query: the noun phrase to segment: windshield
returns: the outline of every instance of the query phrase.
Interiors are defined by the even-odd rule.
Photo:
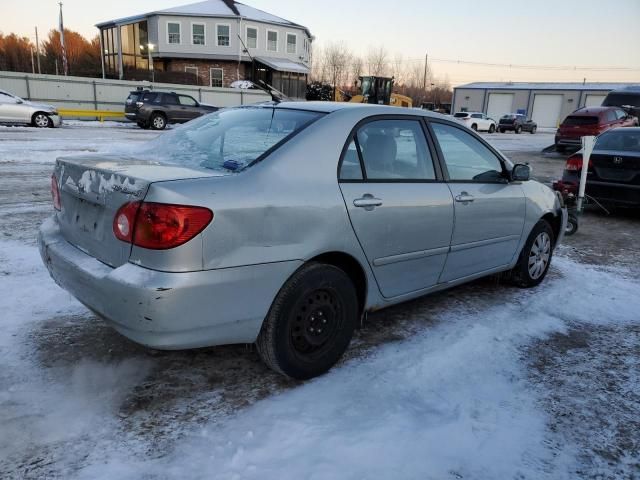
[[[221,171],[239,171],[258,159],[271,148],[304,128],[322,115],[322,113],[261,107],[244,107],[227,109],[201,117],[162,135],[146,144],[142,153],[143,157],[150,157],[157,161],[191,167],[198,167]]]
[[[601,150],[620,151],[640,153],[640,130],[635,130],[629,131],[625,129],[622,131],[612,131],[604,134],[598,137],[595,145],[594,150]]]
[[[457,112],[459,113],[455,113],[454,116],[456,118],[464,118],[470,115],[468,114],[470,113],[461,112]]]
[[[516,119],[518,116],[514,114],[506,114],[502,116],[501,119]]]

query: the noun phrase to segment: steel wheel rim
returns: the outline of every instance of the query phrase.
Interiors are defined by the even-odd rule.
[[[154,125],[154,127],[158,128],[162,128],[164,125],[164,119],[163,121],[162,117],[155,117],[153,121]]]
[[[547,232],[542,232],[535,238],[530,251],[528,261],[528,270],[530,277],[534,280],[536,280],[542,276],[548,267],[551,253],[551,238]]]
[[[342,318],[344,310],[337,293],[330,289],[317,289],[308,293],[297,302],[290,328],[290,343],[299,358],[309,361],[323,355],[331,348],[343,322]]]
[[[49,120],[47,116],[43,114],[37,114],[35,118],[35,124],[39,127],[44,127],[48,126],[49,122]]]

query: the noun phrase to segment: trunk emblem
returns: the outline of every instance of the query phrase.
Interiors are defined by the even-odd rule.
[[[621,157],[614,157],[613,162],[614,164],[618,165],[623,163],[623,158]]]

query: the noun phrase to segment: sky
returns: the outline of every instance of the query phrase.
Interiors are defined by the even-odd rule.
[[[479,1],[475,0],[405,0],[398,2],[383,0],[246,0],[245,3],[308,27],[319,45],[343,41],[355,52],[365,55],[369,49],[384,45],[392,58],[401,55],[406,64],[424,63],[425,54],[429,56],[429,65],[436,78],[447,78],[454,85],[476,81],[597,81],[640,82],[640,0],[540,0],[525,2],[498,0]],[[94,23],[194,2],[187,0],[65,0],[64,5],[65,27],[91,37],[97,33]],[[0,32],[13,32],[34,38],[34,26],[39,28],[41,38],[57,24],[58,0],[0,0]],[[477,65],[456,61],[501,64],[497,66]]]

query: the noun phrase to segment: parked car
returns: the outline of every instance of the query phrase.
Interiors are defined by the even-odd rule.
[[[520,134],[523,131],[535,134],[537,130],[537,123],[529,119],[527,119],[525,115],[512,113],[503,115],[499,120],[498,127],[498,132],[503,133],[506,131],[513,130],[516,134]]]
[[[272,369],[301,380],[326,372],[344,354],[356,326],[365,313],[498,272],[507,272],[519,287],[537,286],[547,273],[554,248],[563,237],[567,213],[551,189],[530,179],[528,165],[514,165],[475,133],[440,114],[386,106],[325,102],[287,102],[224,109],[186,124],[127,154],[94,154],[57,158],[52,179],[54,215],[39,228],[39,253],[55,281],[131,340],[157,349],[181,349],[233,343],[255,343],[261,357]]]
[[[629,86],[627,87],[609,92],[603,101],[602,106],[607,106],[618,107],[623,109],[633,116],[640,118],[640,87],[636,86]]]
[[[576,149],[581,147],[581,136],[596,136],[610,129],[620,127],[629,127],[638,125],[638,119],[630,115],[625,111],[617,107],[585,107],[575,111],[565,118],[559,127],[555,137],[556,150],[563,152],[568,147],[572,147]]]
[[[130,92],[125,104],[125,117],[135,122],[142,128],[149,128],[157,130],[163,130],[167,124],[178,123],[184,123],[205,114],[217,111],[217,107],[201,103],[188,95],[169,92],[142,90],[138,90]]]
[[[606,205],[640,207],[640,127],[610,130],[604,133],[597,138],[589,163],[587,173],[586,194],[594,198],[599,202]],[[575,191],[579,184],[583,161],[582,150],[568,157],[562,180],[564,185],[572,185]]]
[[[25,124],[40,128],[49,127],[57,127],[61,125],[62,121],[56,107],[50,105],[34,103],[23,99],[4,90],[0,90],[0,123],[17,124]]]
[[[496,129],[496,123],[494,119],[487,117],[484,113],[478,112],[458,112],[454,114],[454,118],[461,123],[475,131],[486,131],[489,133],[494,133]]]

